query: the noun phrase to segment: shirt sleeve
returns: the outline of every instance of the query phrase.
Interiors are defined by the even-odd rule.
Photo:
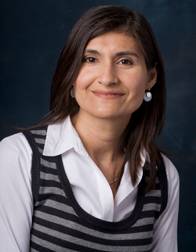
[[[8,252],[25,252],[29,251],[29,244],[31,224],[32,214],[32,202],[31,179],[31,166],[32,152],[30,147],[26,139],[22,133],[19,133],[3,139],[0,143],[0,243],[1,251]]]
[[[179,200],[179,176],[177,171],[175,167],[171,161],[165,156],[163,155],[164,162],[165,164],[168,183],[168,200],[166,209],[164,211],[156,222],[155,225],[154,230],[155,230],[154,234],[153,247],[153,252],[176,252],[178,251],[177,242],[177,226],[178,222]]]

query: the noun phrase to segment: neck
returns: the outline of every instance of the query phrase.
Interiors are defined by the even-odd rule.
[[[110,185],[114,198],[123,172],[125,157],[123,151],[119,149],[122,134],[126,127],[128,123],[129,118],[117,118],[107,119],[91,117],[89,114],[82,113],[81,111],[72,118],[72,122],[82,141],[87,151],[96,164],[102,172],[105,177]]]
[[[115,157],[119,156],[123,152],[119,148],[122,134],[127,125],[128,121],[127,118],[116,118],[109,119],[92,117],[91,115],[85,113],[80,111],[79,113],[75,115],[72,119],[73,124],[81,139],[84,145],[91,157],[95,160],[102,160],[107,162],[111,162],[115,160]]]

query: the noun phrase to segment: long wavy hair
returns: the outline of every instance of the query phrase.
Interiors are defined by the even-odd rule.
[[[165,78],[163,62],[154,36],[150,25],[144,16],[125,7],[119,6],[104,5],[89,9],[77,22],[73,28],[63,49],[60,55],[53,78],[51,90],[50,111],[48,115],[41,121],[41,125],[47,125],[62,120],[69,115],[73,115],[78,112],[79,107],[75,99],[72,98],[70,94],[71,89],[77,77],[81,67],[84,50],[90,40],[105,33],[113,31],[121,32],[133,37],[138,42],[144,57],[147,69],[149,70],[156,67],[157,73],[157,81],[151,90],[153,98],[150,102],[143,102],[141,106],[133,113],[121,139],[122,146],[126,151],[126,155],[130,165],[130,172],[133,184],[137,181],[138,168],[141,162],[141,151],[146,150],[150,159],[150,179],[148,183],[149,188],[154,184],[155,172],[157,164],[161,161],[161,157],[160,152],[155,143],[155,139],[160,133],[163,125],[165,110]]]

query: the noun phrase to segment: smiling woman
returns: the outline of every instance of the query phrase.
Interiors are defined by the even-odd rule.
[[[149,70],[147,70],[144,57],[135,39],[123,32],[109,32],[92,39],[87,45],[84,54],[83,62],[81,68],[74,85],[74,91],[76,100],[80,107],[79,114],[83,114],[83,116],[94,116],[89,121],[95,120],[94,117],[111,119],[114,125],[115,120],[118,123],[124,122],[125,128],[130,118],[132,113],[136,111],[140,106],[142,104],[145,91],[151,89],[156,81],[156,71],[155,67]],[[123,127],[121,130],[124,131]]]
[[[0,225],[4,235],[0,237],[2,251],[101,251],[123,252],[142,251],[177,252],[177,228],[179,196],[179,179],[176,169],[169,159],[161,153],[154,143],[163,126],[165,106],[165,83],[163,63],[150,26],[146,19],[141,14],[119,6],[98,6],[87,11],[76,23],[60,56],[52,83],[50,113],[35,126],[4,139],[0,144],[0,199],[3,207],[0,208]]]

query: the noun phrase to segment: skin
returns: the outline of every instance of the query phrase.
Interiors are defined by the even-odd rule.
[[[79,112],[71,119],[89,154],[101,170],[108,181],[111,181],[121,174],[124,161],[124,155],[118,148],[121,136],[129,121],[132,113],[136,111],[142,103],[145,91],[151,89],[156,82],[157,74],[156,69],[147,70],[144,58],[136,40],[132,37],[122,33],[116,32],[109,32],[94,38],[87,45],[84,54],[83,63],[75,83],[74,88],[75,98],[80,108]],[[114,197],[117,189],[118,182],[111,186]]]

